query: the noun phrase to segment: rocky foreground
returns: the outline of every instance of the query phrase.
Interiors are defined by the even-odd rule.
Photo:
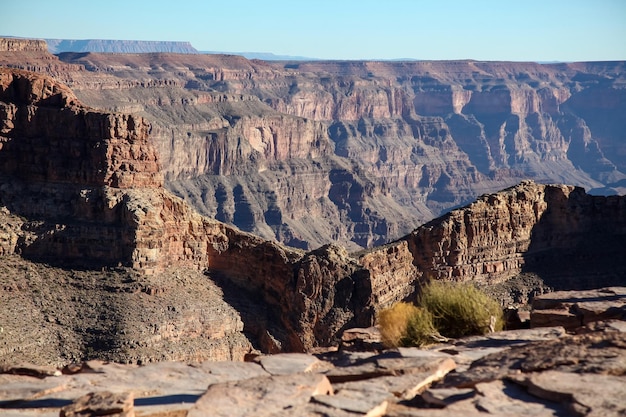
[[[391,417],[496,415],[506,416],[618,416],[626,412],[626,289],[616,287],[592,291],[551,293],[536,298],[530,324],[539,318],[543,324],[560,323],[566,325],[508,331],[450,341],[424,349],[408,348],[382,350],[375,328],[345,331],[340,350],[316,354],[248,355],[245,362],[162,362],[140,366],[91,361],[67,366],[62,369],[24,365],[5,365],[0,368],[0,410],[3,415],[28,416],[223,416],[326,416],[333,417],[366,416],[387,416]]]

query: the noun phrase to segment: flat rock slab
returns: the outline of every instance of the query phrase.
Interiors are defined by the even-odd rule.
[[[333,394],[333,390],[328,378],[320,374],[304,373],[302,374],[274,376],[257,378],[210,385],[206,392],[194,405],[188,412],[188,417],[196,417],[213,416],[218,417],[271,416],[286,409],[304,405],[310,402],[311,398],[317,395]]]
[[[576,335],[566,334],[563,328],[545,328],[496,333],[490,335],[463,339],[428,349],[404,348],[379,352],[336,351],[318,355],[288,354],[255,357],[253,362],[208,362],[192,364],[164,362],[139,366],[91,361],[66,368],[63,375],[41,377],[45,374],[59,375],[54,370],[15,372],[9,366],[0,377],[0,416],[59,417],[61,410],[67,415],[99,414],[151,417],[218,416],[328,417],[385,416],[395,417],[500,415],[513,416],[551,416],[574,415],[606,416],[626,414],[626,328],[621,321],[591,322]],[[457,366],[459,360],[468,360],[467,365]]]
[[[508,381],[497,380],[487,383],[479,383],[472,389],[447,390],[437,389],[428,390],[422,396],[423,400],[429,398],[438,400],[428,403],[444,408],[414,408],[393,404],[389,406],[386,416],[391,417],[446,417],[459,416],[466,417],[492,415],[496,416],[535,417],[555,417],[567,415],[565,408],[558,403],[536,397],[527,393],[524,387]]]
[[[387,408],[389,397],[389,392],[382,390],[342,389],[333,395],[320,395],[313,397],[313,401],[327,406],[332,409],[336,409],[368,416],[383,416]]]
[[[557,371],[548,371],[529,375],[524,382],[528,388],[528,392],[534,395],[551,401],[566,403],[569,411],[577,415],[605,417],[626,415],[626,373],[619,376],[596,374],[575,374]]]
[[[445,381],[445,385],[449,387],[472,387],[481,382],[488,382],[509,377],[516,377],[524,373],[539,372],[553,370],[568,372],[620,375],[626,375],[626,334],[619,332],[609,332],[607,333],[592,333],[579,335],[567,336],[558,339],[539,342],[535,342],[520,346],[516,346],[504,351],[488,355],[474,362],[468,370],[462,373],[449,376]]]
[[[399,354],[394,352],[390,352],[387,354],[377,355],[354,363],[349,366],[337,366],[325,373],[333,383],[363,380],[385,376],[395,376],[413,374],[425,374],[432,373],[436,374],[441,373],[443,369],[447,369],[446,373],[453,369],[456,365],[449,355],[441,354],[434,354],[431,352],[425,352],[424,355],[412,357],[403,357]]]
[[[540,341],[553,340],[566,335],[565,329],[561,326],[554,327],[545,327],[533,329],[521,329],[517,330],[496,332],[481,336],[472,336],[458,340],[453,343],[448,343],[435,346],[430,349],[451,355],[457,364],[457,372],[464,372],[475,361],[489,355],[504,351],[512,347]]]
[[[533,300],[531,316],[531,327],[537,327],[555,325],[561,325],[570,331],[592,322],[613,319],[626,320],[626,287],[609,287],[600,289],[577,291],[558,291],[536,296]]]
[[[111,391],[115,393],[130,393],[134,398],[134,409],[137,415],[147,416],[151,415],[170,416],[186,412],[206,391],[209,385],[214,384],[261,377],[270,375],[258,364],[241,362],[207,362],[190,365],[178,362],[163,362],[139,366],[91,361],[82,364],[74,374],[42,379],[35,377],[20,375],[0,375],[0,415],[4,415],[10,410],[19,410],[20,415],[41,415],[42,410],[56,410],[51,415],[59,416],[59,408],[72,403],[78,398],[93,392],[104,391]]]
[[[443,379],[446,374],[455,369],[456,365],[452,359],[448,358],[440,358],[434,360],[427,366],[421,368],[407,368],[401,373],[390,375],[377,376],[372,378],[351,380],[333,385],[340,392],[345,390],[354,391],[362,391],[376,393],[383,391],[387,393],[387,398],[394,401],[405,400],[410,400],[434,383]]]
[[[320,360],[316,357],[312,355],[300,353],[283,353],[285,354],[268,355],[258,356],[254,361],[260,364],[265,371],[272,375],[288,375],[298,373],[320,371],[332,368],[331,364]]]
[[[23,402],[35,400],[66,389],[68,382],[68,378],[52,378],[40,379],[27,376],[17,375],[0,375],[0,408],[9,407],[13,404],[17,404]]]

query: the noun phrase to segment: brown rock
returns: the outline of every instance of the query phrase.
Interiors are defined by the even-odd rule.
[[[93,392],[79,398],[70,405],[63,407],[60,412],[60,417],[74,417],[83,416],[87,417],[100,416],[133,417],[135,416],[133,405],[133,396],[128,393],[114,393],[106,391],[100,392]]]
[[[206,392],[194,405],[188,412],[188,417],[212,415],[216,416],[271,416],[288,408],[300,406],[309,402],[312,397],[317,395],[332,394],[333,390],[328,380],[325,376],[317,374],[295,374],[291,375],[249,379],[244,381],[211,385]]]
[[[46,366],[42,366],[31,364],[12,365],[8,364],[0,364],[0,374],[4,373],[5,374],[23,375],[36,377],[39,378],[44,378],[50,376],[59,376],[63,373],[61,371],[55,368]]]
[[[528,388],[529,393],[551,401],[565,403],[570,411],[575,415],[586,416],[618,416],[626,414],[626,371],[619,375],[584,374],[555,371],[547,371],[529,375],[524,383]]]
[[[384,347],[381,340],[380,331],[375,327],[371,327],[367,328],[354,328],[345,330],[342,335],[341,340],[340,349],[350,351],[381,351]]]
[[[613,319],[626,320],[626,287],[611,287],[599,289],[580,291],[559,291],[541,295],[534,298],[532,305],[533,309],[531,313],[531,326],[535,327],[555,325],[561,325],[567,329],[572,330],[593,322]]]

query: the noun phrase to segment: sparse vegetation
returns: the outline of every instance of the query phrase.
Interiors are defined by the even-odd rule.
[[[470,283],[456,283],[433,280],[424,286],[418,301],[419,305],[432,312],[434,325],[443,336],[455,338],[470,335],[486,334],[490,331],[498,331],[503,329],[503,313],[500,304],[496,301]]]
[[[503,330],[503,312],[498,302],[480,290],[470,283],[457,283],[438,281],[431,281],[423,287],[418,302],[418,306],[402,302],[380,312],[377,318],[381,333],[383,342],[386,346],[421,346],[433,343],[441,336],[455,338],[470,335],[485,334],[489,332]]]
[[[413,316],[418,316],[419,308],[411,304],[403,302],[400,302],[387,309],[382,310],[377,317],[383,343],[387,346],[400,346],[403,337],[405,337],[409,322]]]

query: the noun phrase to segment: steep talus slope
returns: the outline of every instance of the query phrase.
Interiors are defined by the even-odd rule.
[[[553,64],[463,61],[435,62],[266,62],[225,55],[63,53],[57,57],[39,52],[0,52],[2,64],[27,67],[46,72],[69,85],[83,102],[98,108],[139,114],[149,120],[168,188],[194,205],[200,212],[269,239],[304,248],[314,248],[332,241],[353,249],[385,243],[399,237],[423,223],[482,194],[504,188],[525,179],[573,184],[605,193],[620,189],[626,171],[622,137],[624,130],[624,62]]]

